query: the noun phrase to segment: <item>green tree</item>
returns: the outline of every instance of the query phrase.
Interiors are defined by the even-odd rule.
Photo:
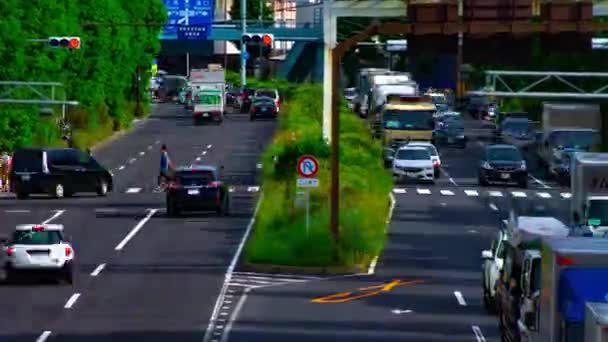
[[[273,20],[273,11],[272,6],[269,6],[267,0],[246,0],[246,7],[247,11],[246,16],[248,20],[258,20],[262,13],[262,20],[266,22]],[[230,14],[233,20],[241,20],[241,0],[234,0],[234,1],[230,10]]]

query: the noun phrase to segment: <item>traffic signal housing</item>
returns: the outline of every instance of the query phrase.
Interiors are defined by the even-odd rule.
[[[80,49],[81,42],[80,41],[80,37],[49,37],[48,40],[48,45],[51,47],[56,48],[79,49]]]
[[[248,33],[243,35],[242,36],[242,43],[247,44],[255,44],[257,45],[262,44],[265,46],[272,46],[273,42],[274,42],[274,38],[273,34],[266,33],[252,34]]]

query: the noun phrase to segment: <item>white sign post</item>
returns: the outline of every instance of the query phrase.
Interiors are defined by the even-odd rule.
[[[302,188],[306,188],[306,194],[305,198],[306,204],[306,231],[307,235],[309,234],[310,208],[310,193],[309,188],[319,186],[319,180],[316,178],[314,178],[318,172],[319,168],[318,160],[314,156],[310,155],[305,155],[300,157],[297,164],[297,168],[298,172],[301,177],[297,179],[297,187]]]

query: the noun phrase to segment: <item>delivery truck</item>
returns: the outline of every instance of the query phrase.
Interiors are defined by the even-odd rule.
[[[608,153],[577,152],[573,156],[571,166],[571,206],[570,210],[572,221],[572,225],[584,226],[588,226],[591,231],[594,235],[604,235],[608,230]]]
[[[225,115],[224,111],[225,99],[225,71],[220,65],[214,64],[209,64],[207,69],[192,69],[190,75],[190,84],[192,96],[192,114],[195,125],[205,122],[213,122],[217,124],[221,124]]]

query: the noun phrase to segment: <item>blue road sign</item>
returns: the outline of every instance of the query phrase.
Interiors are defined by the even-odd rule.
[[[205,25],[195,26],[190,25],[190,26],[178,26],[177,40],[206,40],[208,36],[208,31],[211,25]]]
[[[243,51],[241,55],[242,59],[247,60],[250,58],[250,54],[246,51]]]
[[[161,33],[160,39],[165,40],[203,40],[207,38],[211,30],[214,17],[215,0],[163,0],[167,10],[168,16],[168,20],[167,24]],[[181,28],[184,26],[188,27],[192,26],[192,28]]]
[[[167,25],[162,30],[159,38],[165,40],[172,40],[177,39],[177,27],[178,21],[181,17],[180,10],[184,8],[184,0],[163,0],[166,8],[168,16]]]

